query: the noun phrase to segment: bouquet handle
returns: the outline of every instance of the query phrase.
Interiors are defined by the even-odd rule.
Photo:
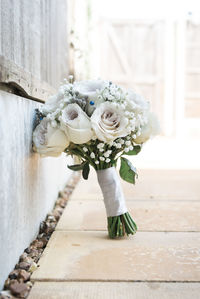
[[[116,172],[115,166],[101,170],[97,170],[97,177],[101,190],[103,194],[104,202],[106,210],[108,223],[108,229],[109,237],[112,238],[122,237],[126,234],[135,234],[137,230],[137,226],[128,212],[125,201],[124,195],[121,186],[120,180]]]
[[[121,186],[120,180],[116,172],[116,168],[115,167],[111,167],[106,169],[101,170],[97,170],[97,174],[98,182],[102,191],[107,215],[109,217],[118,216],[127,212],[127,209],[123,192]]]

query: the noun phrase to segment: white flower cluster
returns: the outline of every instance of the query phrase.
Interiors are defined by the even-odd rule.
[[[98,99],[103,102],[108,101],[120,104],[122,109],[125,109],[126,105],[126,102],[128,98],[128,92],[125,91],[120,87],[114,84],[110,81],[109,82],[105,82],[104,87],[104,88],[98,91]]]
[[[34,131],[33,138],[34,146],[35,150],[44,155],[57,155],[66,149],[70,143],[79,144],[85,144],[91,141],[97,140],[102,141],[96,146],[101,154],[100,161],[110,162],[110,157],[112,150],[104,150],[105,144],[111,148],[112,146],[118,149],[124,148],[125,151],[131,150],[134,145],[133,142],[141,144],[149,138],[155,131],[156,123],[152,124],[153,118],[149,111],[149,103],[140,96],[131,91],[127,91],[111,82],[99,80],[89,80],[71,83],[71,81],[60,86],[57,94],[53,96],[45,103],[41,109],[44,118]],[[88,148],[83,146],[83,151],[87,154]],[[91,152],[90,157],[96,159],[95,154]],[[97,165],[99,160],[95,160]],[[151,124],[148,123],[151,119]]]

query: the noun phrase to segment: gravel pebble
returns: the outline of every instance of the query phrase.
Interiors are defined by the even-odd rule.
[[[32,249],[31,250],[29,254],[29,258],[32,258],[33,260],[38,256],[39,252],[39,250],[38,250],[34,248]]]
[[[40,240],[35,239],[31,244],[33,247],[38,248],[43,248],[44,247],[44,243]]]
[[[20,262],[25,260],[25,258],[29,255],[25,252],[20,256],[19,260]]]
[[[19,274],[20,269],[16,269],[12,271],[9,275],[10,280],[17,279]]]
[[[28,288],[27,284],[19,282],[16,282],[10,285],[10,290],[12,294],[18,296],[20,298],[24,298],[28,295],[29,287]]]
[[[14,298],[9,290],[3,290],[5,291],[1,291],[0,295],[0,299],[4,299],[15,298],[15,296]]]
[[[23,281],[24,282],[28,281],[30,277],[30,273],[22,269],[23,270],[20,270],[18,275],[18,279]]]
[[[59,196],[55,204],[53,211],[47,215],[46,220],[41,222],[38,236],[24,251],[20,256],[19,261],[16,265],[14,270],[10,273],[4,284],[4,290],[0,294],[0,299],[17,298],[26,298],[33,284],[30,280],[31,274],[38,268],[37,263],[41,256],[49,240],[52,233],[55,229],[57,223],[60,218],[67,203],[68,199],[80,177],[80,173],[74,173],[73,177],[62,192],[59,192]]]
[[[16,269],[21,269],[28,270],[30,268],[31,264],[32,263],[26,262],[21,262],[16,265]]]
[[[7,289],[5,290],[9,289],[9,287],[11,280],[10,278],[7,278],[4,284],[4,289]]]

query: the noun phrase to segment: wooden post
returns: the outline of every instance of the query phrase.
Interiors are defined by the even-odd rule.
[[[164,134],[167,136],[171,136],[174,132],[174,85],[175,73],[174,75],[175,67],[174,65],[175,61],[175,42],[174,21],[172,20],[166,20],[165,23],[165,43],[164,50],[165,48],[164,59],[164,108],[163,106],[164,112]]]
[[[175,70],[175,87],[176,85],[175,92],[175,112],[176,126],[175,124],[176,132],[176,137],[181,138],[183,135],[185,130],[184,129],[184,106],[185,84],[185,32],[185,27],[186,23],[184,19],[180,19],[176,21],[176,49]]]

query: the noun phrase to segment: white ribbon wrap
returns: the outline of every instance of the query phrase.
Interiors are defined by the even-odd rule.
[[[125,205],[125,200],[121,186],[119,176],[117,175],[115,167],[105,169],[97,171],[97,175],[98,181],[102,191],[104,199],[104,203],[106,208],[107,216],[109,217],[118,216],[123,214],[127,212],[126,203]]]

